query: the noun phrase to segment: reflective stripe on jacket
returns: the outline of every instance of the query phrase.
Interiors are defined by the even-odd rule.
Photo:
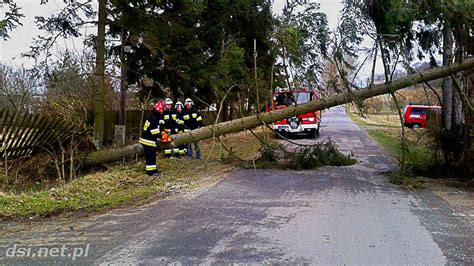
[[[139,143],[149,146],[156,147],[156,141],[161,137],[160,135],[161,129],[159,121],[161,120],[161,116],[157,111],[153,111],[147,118],[144,123],[143,125],[142,132],[141,136],[139,140]]]
[[[183,116],[184,123],[187,128],[191,130],[196,129],[203,126],[203,119],[200,113],[197,109],[193,107],[189,110],[185,108],[183,112],[184,113]]]

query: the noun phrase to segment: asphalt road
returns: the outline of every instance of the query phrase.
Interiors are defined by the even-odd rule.
[[[428,190],[411,192],[390,184],[385,173],[398,170],[397,164],[384,153],[362,130],[349,120],[342,108],[333,108],[323,116],[321,135],[318,140],[298,139],[294,141],[307,144],[332,139],[344,153],[354,152],[359,162],[355,165],[346,167],[324,167],[309,171],[251,170],[237,170],[218,182],[135,209],[121,209],[77,222],[71,227],[63,222],[53,222],[11,235],[4,236],[0,241],[0,262],[77,263],[81,264],[100,263],[164,264],[169,263],[193,264],[198,263],[248,263],[373,264],[419,264],[436,265],[456,263],[474,264],[473,226],[464,214],[453,209],[444,201]],[[5,258],[6,249],[14,244],[34,247],[43,245],[53,247],[63,245],[85,247],[89,244],[87,256],[77,257],[74,261],[69,257],[28,258],[24,257]],[[291,149],[293,145],[281,141]]]

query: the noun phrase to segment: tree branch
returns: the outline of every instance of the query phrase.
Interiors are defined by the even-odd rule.
[[[255,116],[250,116],[200,128],[177,136],[174,143],[169,146],[177,146],[210,138],[216,136],[242,131],[242,130],[257,127],[261,125],[262,121],[267,124],[290,117],[325,109],[335,106],[351,102],[351,96],[347,93],[342,93],[334,96],[319,99],[314,102],[291,106],[286,108],[265,113],[260,114],[259,117]],[[431,69],[424,72],[415,74],[384,84],[373,85],[371,89],[366,88],[352,92],[354,96],[360,99],[365,99],[388,93],[392,93],[398,90],[421,83],[444,77],[465,70],[474,68],[474,58],[467,59],[460,63],[456,63],[448,66]],[[143,153],[143,148],[140,144],[136,144],[117,149],[109,150],[103,150],[89,153],[84,160],[84,165],[95,165],[110,162]]]

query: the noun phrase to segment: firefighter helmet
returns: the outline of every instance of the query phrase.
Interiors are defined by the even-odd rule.
[[[172,105],[173,103],[173,102],[170,98],[166,98],[165,100],[165,104],[168,105]]]
[[[187,98],[185,101],[185,105],[191,104],[189,105],[194,105],[193,101],[191,100],[193,99]]]
[[[155,104],[154,109],[161,113],[165,108],[165,104],[163,102],[159,102]]]
[[[175,104],[175,109],[179,108],[183,108],[185,106],[181,103],[183,102],[177,101]]]

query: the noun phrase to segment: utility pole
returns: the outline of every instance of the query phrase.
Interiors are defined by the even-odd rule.
[[[275,107],[274,104],[275,104],[273,98],[273,90],[274,74],[274,69],[275,63],[273,60],[272,63],[271,73],[270,88],[270,96],[271,108],[273,111]]]
[[[123,21],[124,15],[122,13],[122,19],[121,42],[120,59],[121,65],[120,86],[119,109],[119,117],[118,122],[115,126],[114,144],[121,146],[125,144],[126,130],[126,109],[127,85],[127,72],[126,53],[130,52],[130,47],[126,46],[127,38],[127,33],[125,30]]]

